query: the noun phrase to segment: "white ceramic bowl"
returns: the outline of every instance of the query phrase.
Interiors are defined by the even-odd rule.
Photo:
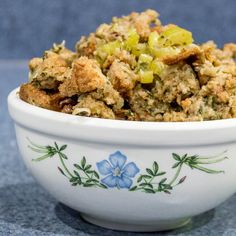
[[[149,231],[164,230],[179,227],[187,223],[191,217],[209,210],[217,206],[236,192],[236,119],[213,121],[178,123],[141,122],[109,120],[74,116],[51,111],[33,106],[20,100],[17,94],[17,90],[13,90],[9,96],[8,101],[10,114],[15,122],[16,134],[20,151],[26,165],[40,184],[59,201],[80,212],[83,218],[90,222],[104,227],[121,230],[142,231]]]

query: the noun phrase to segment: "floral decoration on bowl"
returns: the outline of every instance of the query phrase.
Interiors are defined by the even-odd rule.
[[[182,173],[182,168],[184,165],[197,170],[210,174],[217,174],[224,173],[224,171],[211,169],[205,166],[223,161],[228,158],[225,151],[217,155],[205,157],[205,156],[183,154],[182,156],[176,153],[172,153],[172,157],[175,162],[173,163],[172,168],[176,170],[173,178],[169,179],[164,176],[168,173],[160,169],[159,165],[155,160],[152,165],[152,166],[141,171],[139,167],[133,162],[129,162],[127,156],[121,152],[117,151],[109,155],[108,160],[103,160],[96,163],[96,168],[87,162],[87,158],[83,156],[80,163],[74,163],[74,170],[69,170],[66,164],[68,157],[64,152],[68,145],[59,146],[55,141],[53,146],[49,145],[44,146],[36,144],[28,138],[29,144],[28,146],[32,151],[40,154],[40,157],[31,160],[38,162],[56,156],[58,157],[62,167],[57,167],[61,174],[67,177],[72,186],[95,187],[107,189],[109,188],[126,189],[130,191],[141,191],[147,193],[154,193],[163,192],[169,194],[177,186],[181,184],[186,180],[187,176]]]

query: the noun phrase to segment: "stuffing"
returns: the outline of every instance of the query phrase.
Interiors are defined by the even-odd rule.
[[[60,112],[76,115],[109,119],[114,119],[136,121],[183,122],[236,118],[236,44],[232,43],[225,44],[221,50],[212,40],[200,45],[195,43],[191,32],[176,25],[172,24],[163,25],[159,19],[159,15],[156,11],[149,9],[141,13],[133,12],[127,16],[113,17],[111,23],[102,24],[87,36],[83,36],[76,44],[75,52],[65,48],[65,41],[60,44],[54,44],[52,48],[46,51],[42,58],[33,58],[29,63],[29,82],[21,86],[19,95],[21,99],[33,105]]]

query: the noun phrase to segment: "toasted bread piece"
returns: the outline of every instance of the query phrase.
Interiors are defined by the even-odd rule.
[[[190,45],[182,48],[181,52],[175,55],[165,56],[162,60],[165,64],[169,65],[176,64],[181,61],[185,60],[190,57],[193,56],[199,55],[201,52],[200,48],[196,45]]]
[[[58,85],[69,77],[70,77],[70,69],[65,59],[64,59],[59,55],[58,54],[51,51],[46,51],[45,56],[43,59],[38,58],[34,58],[29,62],[30,74],[30,80],[34,85],[40,89],[49,89],[56,90],[58,87]]]
[[[137,64],[136,57],[129,52],[125,50],[116,50],[114,54],[107,57],[107,58],[103,64],[103,66],[102,64],[103,69],[109,69],[112,64],[115,60],[118,60],[127,64],[133,69],[134,69]]]
[[[57,54],[66,62],[68,66],[72,66],[71,65],[73,61],[73,60],[77,58],[77,54],[74,52],[65,47],[65,41],[64,41],[60,44],[58,44],[54,43],[52,48],[48,51],[45,52],[48,53],[53,52]]]
[[[95,60],[87,58],[88,57],[79,57],[81,58],[75,60],[72,65],[72,69],[71,78],[66,80],[59,86],[59,90],[62,96],[69,97],[74,96],[72,95],[89,92],[103,87],[106,81],[106,77],[102,74],[102,72],[97,63]]]
[[[125,63],[118,60],[115,60],[112,64],[107,74],[108,78],[110,79],[111,83],[116,90],[122,94],[127,94],[131,90],[134,88],[136,81],[138,77],[131,69],[129,65]]]
[[[77,105],[73,107],[73,111],[72,114],[77,115],[85,115],[85,110],[86,112],[86,116],[90,116],[95,117],[110,119],[115,119],[115,116],[112,110],[102,101],[100,101],[96,100],[89,95],[81,95],[83,96],[79,98],[78,103]]]
[[[43,90],[41,90],[29,83],[21,85],[19,93],[20,98],[24,101],[33,105],[44,108],[56,111],[60,111],[61,110],[60,101],[62,98],[60,94],[58,93],[48,94]]]
[[[150,9],[147,10],[141,13],[140,14],[135,12],[131,13],[131,18],[134,23],[133,23],[137,31],[137,32],[142,38],[147,39],[148,37],[151,32],[151,23],[155,23],[158,25],[162,24],[158,21],[157,17],[160,15],[155,11]]]
[[[236,44],[234,43],[227,43],[229,44],[225,44],[223,48],[223,51],[228,52],[230,56],[231,57],[235,58],[236,56]]]
[[[88,37],[82,36],[80,40],[76,43],[76,50],[79,56],[86,56],[90,58],[93,57],[93,54],[97,47],[101,41],[101,39],[97,37],[96,37],[94,33],[91,33]]]
[[[105,104],[112,108],[114,110],[120,109],[124,104],[124,100],[118,91],[114,89],[110,82],[107,82],[102,89],[98,89],[93,92],[90,93],[92,98],[105,102]]]

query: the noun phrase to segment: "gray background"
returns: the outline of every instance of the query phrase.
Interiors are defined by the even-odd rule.
[[[172,22],[184,27],[194,32],[194,37],[197,42],[203,42],[209,39],[213,39],[221,46],[224,42],[236,41],[236,0],[66,0],[0,0],[0,59],[27,59],[34,56],[40,56],[46,48],[50,48],[53,42],[59,42],[65,39],[69,48],[74,48],[74,44],[81,36],[95,30],[98,25],[103,22],[109,22],[114,15],[118,16],[126,14],[132,11],[141,11],[147,8],[151,8],[155,9],[161,13],[161,18],[164,23]]]

